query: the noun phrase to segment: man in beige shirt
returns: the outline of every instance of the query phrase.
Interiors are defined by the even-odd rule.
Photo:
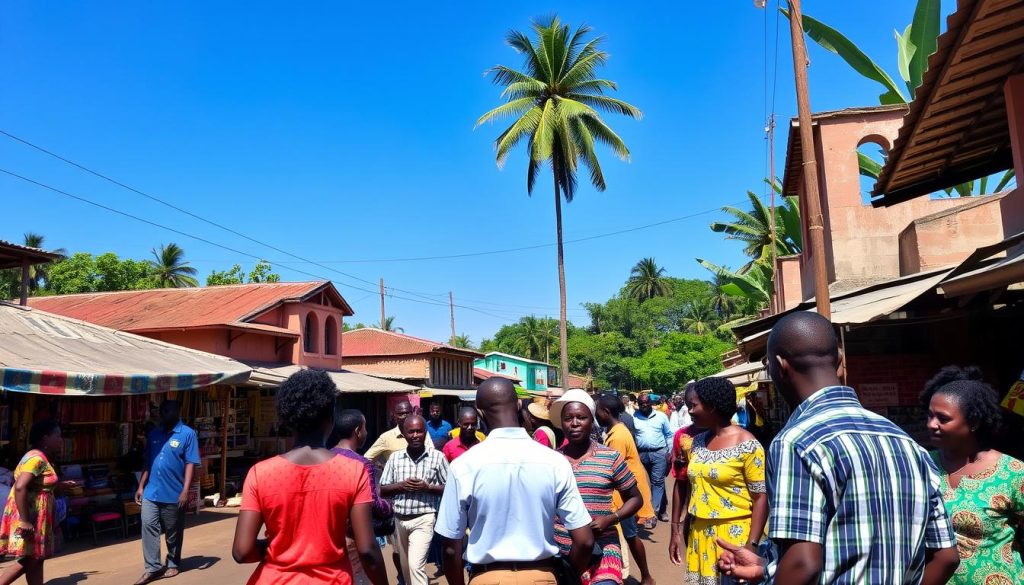
[[[378,468],[382,468],[394,453],[405,450],[408,445],[400,430],[402,423],[413,411],[413,405],[408,401],[403,401],[396,404],[393,409],[392,414],[396,426],[382,433],[364,454],[365,458],[372,460]],[[427,449],[434,449],[432,442],[427,441]]]

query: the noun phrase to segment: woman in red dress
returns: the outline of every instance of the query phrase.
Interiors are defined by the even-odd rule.
[[[325,371],[301,370],[287,379],[278,392],[278,417],[282,424],[293,431],[295,438],[294,448],[282,455],[258,463],[249,472],[243,488],[243,499],[235,533],[232,554],[238,563],[260,563],[247,584],[323,584],[352,585],[352,569],[346,550],[346,535],[350,522],[353,537],[363,568],[373,585],[385,585],[387,580],[382,557],[373,534],[371,480],[362,464],[350,458],[337,456],[324,445],[334,428],[336,387]],[[265,524],[267,539],[258,540],[259,532]]]

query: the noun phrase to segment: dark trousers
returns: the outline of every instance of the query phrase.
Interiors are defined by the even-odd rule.
[[[177,503],[161,503],[143,499],[141,514],[141,530],[146,573],[156,573],[161,571],[166,567],[161,561],[161,547],[160,540],[161,534],[165,535],[167,550],[166,568],[177,568],[181,560],[182,544],[185,520],[185,507],[179,507]]]

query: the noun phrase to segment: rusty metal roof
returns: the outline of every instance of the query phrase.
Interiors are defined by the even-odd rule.
[[[1007,77],[1024,70],[1024,0],[957,0],[957,10],[947,18],[947,30],[939,37],[936,52],[929,58],[928,68],[873,192],[884,196],[873,201],[876,206],[890,205],[927,194],[1013,167],[1012,154],[1003,87]]]
[[[31,264],[37,264],[46,263],[60,259],[62,255],[35,248],[24,246],[1,240],[0,241],[0,269],[19,267],[27,260]]]
[[[787,196],[794,196],[798,195],[799,182],[803,180],[803,170],[802,145],[799,130],[799,123],[797,118],[791,118],[787,141],[786,158],[783,179],[783,194]],[[901,110],[907,110],[907,104],[887,105],[849,108],[812,114],[812,127],[822,121],[843,118],[859,117]],[[819,159],[819,169],[821,164]]]
[[[437,351],[463,354],[474,358],[483,357],[482,353],[470,349],[460,348],[444,343],[375,328],[360,328],[343,333],[342,353],[344,357],[384,356],[389,355],[416,355]]]
[[[282,303],[304,301],[322,292],[337,299],[346,315],[352,315],[351,309],[329,281],[314,282],[245,284],[203,287],[93,293],[29,298],[29,305],[42,310],[125,331],[149,331],[235,325],[246,322]]]

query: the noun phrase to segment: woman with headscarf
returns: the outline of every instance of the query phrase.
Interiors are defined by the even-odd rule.
[[[569,461],[586,508],[593,519],[591,527],[594,533],[595,555],[589,568],[581,577],[583,585],[621,585],[623,581],[622,568],[622,552],[615,524],[637,512],[642,504],[642,497],[635,478],[618,452],[594,441],[591,436],[594,425],[595,407],[593,399],[583,390],[569,390],[552,404],[550,411],[552,421],[564,432],[567,444],[559,450]],[[564,554],[568,554],[571,541],[565,527],[556,521],[555,537]],[[617,510],[612,510],[612,494],[616,491],[621,495],[624,504]]]

